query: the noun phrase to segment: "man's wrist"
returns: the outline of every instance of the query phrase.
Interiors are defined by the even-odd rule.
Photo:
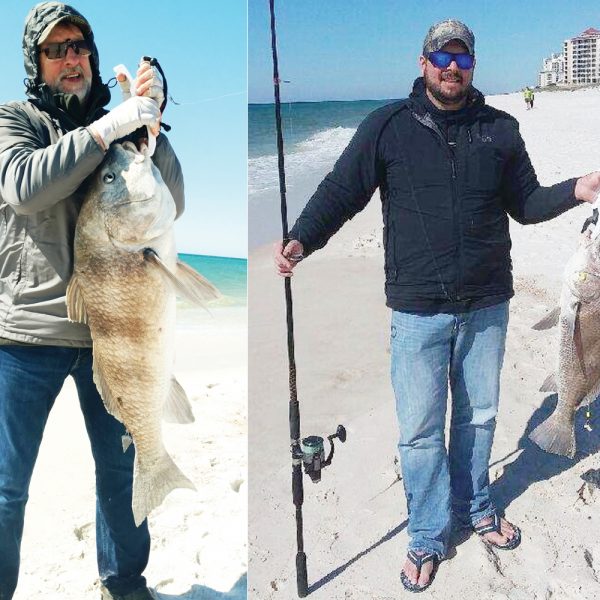
[[[92,137],[104,152],[106,152],[108,148],[102,137],[99,133],[99,132],[94,129],[93,125],[91,125],[86,128]]]

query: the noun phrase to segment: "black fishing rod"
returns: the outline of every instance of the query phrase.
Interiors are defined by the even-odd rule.
[[[285,288],[290,399],[289,404],[289,421],[291,444],[292,468],[292,492],[295,509],[297,546],[296,561],[297,594],[302,599],[308,595],[307,561],[304,549],[302,505],[304,497],[302,466],[313,482],[320,482],[322,469],[332,463],[334,452],[334,437],[344,443],[346,439],[346,432],[342,424],[338,426],[336,433],[328,436],[330,446],[329,455],[325,458],[323,437],[317,436],[310,436],[301,440],[300,429],[300,414],[296,383],[296,369],[294,349],[293,318],[293,307],[291,287],[291,279],[286,277],[284,283]],[[269,0],[271,21],[271,37],[273,64],[273,76],[277,141],[278,163],[283,243],[284,247],[289,242],[288,231],[283,138],[281,119],[280,86],[276,39],[274,0]]]

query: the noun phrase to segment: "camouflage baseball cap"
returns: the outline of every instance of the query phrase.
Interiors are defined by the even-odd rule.
[[[457,40],[462,42],[466,47],[470,55],[474,54],[475,40],[473,32],[464,24],[457,20],[450,19],[438,23],[432,26],[429,30],[425,38],[423,46],[423,55],[426,56],[431,52],[438,51],[446,44],[452,40]]]

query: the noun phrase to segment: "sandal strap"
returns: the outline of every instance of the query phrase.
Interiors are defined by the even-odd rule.
[[[437,554],[433,552],[429,552],[421,555],[417,554],[414,550],[409,549],[407,553],[408,558],[415,566],[420,573],[423,564],[430,561],[435,561],[437,558]]]
[[[474,526],[474,530],[477,534],[482,535],[493,532],[501,534],[501,520],[497,513],[492,514],[492,522],[488,523],[484,525]]]

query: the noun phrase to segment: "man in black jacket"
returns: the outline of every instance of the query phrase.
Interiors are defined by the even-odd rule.
[[[472,86],[475,39],[469,27],[451,19],[430,27],[420,59],[422,73],[408,99],[382,107],[366,117],[332,171],[320,185],[291,230],[288,244],[275,244],[274,255],[279,275],[290,276],[297,261],[323,246],[344,223],[364,207],[379,187],[383,214],[387,305],[393,310],[391,334],[391,372],[401,433],[399,447],[409,514],[409,550],[400,578],[408,591],[421,591],[432,582],[438,562],[447,555],[451,516],[474,529],[489,544],[502,549],[514,549],[520,542],[520,530],[499,516],[490,497],[488,470],[499,397],[499,381],[504,352],[509,300],[513,295],[508,214],[520,223],[537,223],[554,217],[583,201],[594,202],[600,190],[600,172],[545,188],[539,185],[514,117],[486,105],[483,96]],[[444,431],[448,383],[452,393],[452,414],[448,452],[445,446]]]

